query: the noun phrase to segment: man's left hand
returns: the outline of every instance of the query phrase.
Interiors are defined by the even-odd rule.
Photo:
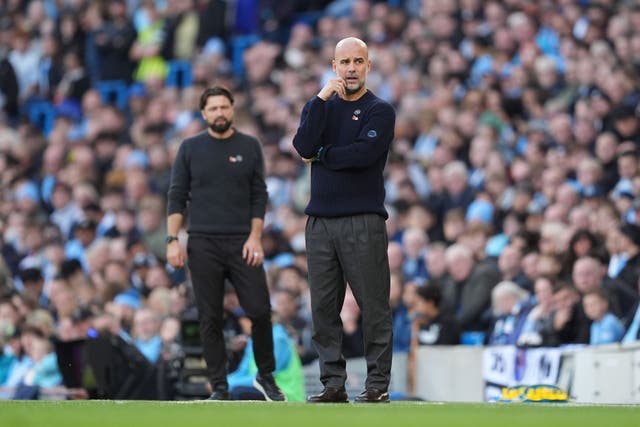
[[[253,239],[250,237],[243,246],[243,257],[249,266],[257,267],[263,263],[264,252],[260,241],[256,239]]]

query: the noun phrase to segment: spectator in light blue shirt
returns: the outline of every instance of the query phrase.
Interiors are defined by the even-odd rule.
[[[150,363],[156,363],[161,354],[162,342],[160,335],[160,330],[161,322],[157,315],[151,310],[146,308],[142,308],[135,313],[133,327],[133,332],[134,344]]]
[[[56,354],[53,350],[49,337],[45,336],[42,331],[34,327],[27,327],[22,333],[20,339],[25,353],[22,358],[16,359],[3,386],[8,388],[0,393],[0,398],[25,399],[32,399],[37,398],[37,390],[42,387],[53,387],[62,384],[62,377],[58,367]],[[8,390],[10,395],[6,394]]]
[[[65,257],[68,259],[77,259],[81,264],[85,272],[89,272],[86,257],[86,250],[94,240],[96,236],[96,223],[92,220],[86,219],[75,225],[73,233],[74,238],[68,241],[65,246]]]
[[[624,327],[618,318],[609,311],[609,302],[607,296],[601,289],[590,292],[583,297],[583,307],[586,315],[592,322],[590,332],[590,344],[595,345],[619,342],[622,338],[624,334]]]

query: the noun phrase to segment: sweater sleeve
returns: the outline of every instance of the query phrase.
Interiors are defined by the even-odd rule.
[[[186,145],[183,141],[179,148],[172,168],[169,188],[168,193],[168,198],[167,211],[168,215],[179,213],[183,214],[189,197],[189,184],[190,180],[189,173],[189,169],[187,165]]]
[[[395,113],[392,107],[387,104],[380,103],[372,109],[371,113],[367,115],[363,124],[362,129],[353,143],[343,146],[326,146],[322,152],[319,160],[329,169],[336,170],[352,168],[366,168],[378,161],[381,156],[388,151],[394,135],[395,119]]]
[[[296,134],[293,139],[293,146],[301,157],[310,159],[316,156],[317,152],[321,145],[322,137],[326,123],[326,102],[317,96],[305,105],[301,114],[300,124]]]

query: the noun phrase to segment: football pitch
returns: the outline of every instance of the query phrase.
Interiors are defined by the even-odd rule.
[[[170,426],[181,427],[245,427],[332,427],[342,426],[349,427],[368,426],[400,427],[411,426],[448,427],[465,426],[474,427],[531,426],[539,427],[640,426],[640,406],[606,405],[594,406],[590,405],[523,403],[437,403],[393,402],[389,404],[351,404],[313,405],[302,403],[226,402],[88,401],[2,401],[0,405],[0,427],[28,427],[32,426],[61,427],[117,426],[148,427]]]

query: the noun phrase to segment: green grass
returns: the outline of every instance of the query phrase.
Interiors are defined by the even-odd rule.
[[[640,427],[640,406],[625,406],[619,405],[597,406],[562,404],[526,404],[430,403],[398,402],[382,405],[357,405],[353,404],[315,405],[300,403],[231,402],[152,402],[130,401],[2,401],[0,405],[0,427],[27,427],[31,426],[64,427],[116,426],[121,427],[159,427],[163,426],[180,427],[287,427],[338,426],[352,427],[363,426],[372,427],[441,426],[446,427],[465,426],[482,427],[520,426],[550,427],[593,426]]]

